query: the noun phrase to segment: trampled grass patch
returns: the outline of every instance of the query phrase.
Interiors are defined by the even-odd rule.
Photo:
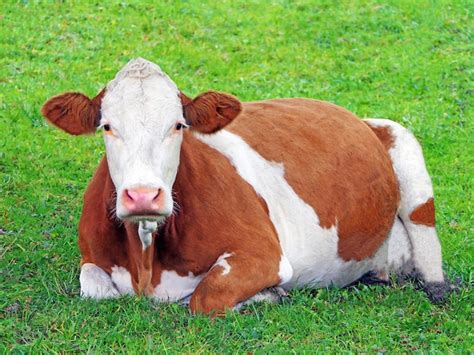
[[[470,1],[352,1],[246,2],[229,1],[211,2],[196,1],[66,2],[2,2],[0,20],[0,351],[147,351],[151,352],[338,351],[473,351],[472,282],[474,221],[473,216],[474,184],[473,25],[474,3]],[[282,305],[257,304],[240,313],[229,313],[225,320],[190,316],[183,306],[158,304],[149,300],[125,297],[117,300],[96,302],[79,299],[79,255],[76,232],[84,190],[103,152],[102,139],[98,136],[73,138],[48,126],[38,112],[44,100],[56,93],[75,89],[93,96],[130,58],[141,56],[159,64],[189,96],[210,89],[227,91],[245,101],[279,97],[309,97],[335,102],[362,117],[388,117],[412,129],[422,143],[436,193],[438,227],[448,276],[461,278],[463,287],[442,306],[434,306],[410,283],[389,288],[361,286],[351,290],[295,290]]]

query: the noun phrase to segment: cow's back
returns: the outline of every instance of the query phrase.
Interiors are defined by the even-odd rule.
[[[399,193],[397,183],[389,157],[381,143],[374,134],[362,121],[346,110],[330,103],[305,99],[278,99],[258,102],[245,103],[243,112],[227,129],[240,136],[266,160],[283,164],[287,182],[301,198],[315,210],[322,228],[330,228],[336,225],[338,237],[338,255],[345,260],[361,260],[373,255],[385,239],[393,223],[399,202]]]

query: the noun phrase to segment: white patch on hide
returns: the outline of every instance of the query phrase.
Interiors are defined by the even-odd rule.
[[[225,253],[220,256],[211,268],[211,269],[217,266],[219,266],[223,268],[221,275],[225,276],[225,275],[229,274],[231,270],[231,266],[230,265],[227,261],[226,259],[234,255],[234,253]]]
[[[413,250],[413,259],[415,267],[421,274],[425,282],[444,282],[444,275],[442,269],[442,264],[441,247],[435,228],[419,224],[415,224],[411,223],[407,228],[411,237],[411,239]]]
[[[123,267],[119,266],[112,267],[111,279],[116,288],[121,295],[134,295],[135,293],[134,289],[132,284],[131,275],[127,269]]]
[[[152,236],[153,232],[155,232],[158,226],[157,222],[149,221],[140,221],[138,231],[139,237],[142,243],[142,249],[145,250],[152,244]]]
[[[192,272],[189,272],[188,276],[182,276],[178,275],[175,271],[170,271],[166,270],[162,272],[160,282],[156,287],[154,297],[160,301],[168,302],[172,302],[180,300],[192,294],[197,286],[204,276],[204,274],[195,276]]]
[[[115,287],[110,276],[102,269],[94,264],[90,263],[86,263],[82,265],[80,274],[81,296],[85,298],[92,298],[97,300],[102,299],[119,297],[119,291]]]
[[[280,283],[278,284],[282,285],[288,282],[292,279],[293,273],[293,269],[288,259],[285,255],[282,255],[281,258],[279,266],[279,270],[278,274],[280,278]]]
[[[403,271],[404,266],[411,261],[412,257],[411,251],[412,247],[409,239],[408,234],[401,220],[397,217],[388,237],[388,257],[387,264],[389,272],[395,272],[397,273]]]

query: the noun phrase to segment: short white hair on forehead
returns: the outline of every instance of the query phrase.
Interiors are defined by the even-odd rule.
[[[158,65],[140,57],[138,57],[129,61],[117,74],[114,79],[110,81],[107,85],[107,91],[112,92],[121,80],[128,78],[143,80],[149,77],[154,76],[162,77],[171,90],[175,91],[179,90],[176,85],[162,70]]]

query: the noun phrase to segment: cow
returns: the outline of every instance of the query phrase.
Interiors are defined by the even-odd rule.
[[[446,294],[440,243],[436,232],[433,189],[420,146],[413,134],[396,122],[384,119],[361,120],[345,109],[327,102],[301,98],[277,99],[242,103],[230,94],[208,91],[192,99],[185,95],[157,65],[140,57],[128,62],[97,96],[91,99],[81,93],[69,92],[50,98],[42,108],[42,113],[49,122],[73,136],[103,131],[105,153],[84,195],[83,210],[79,225],[79,246],[81,254],[80,287],[82,297],[101,299],[129,295],[142,295],[169,302],[188,300],[191,313],[220,314],[241,304],[267,295],[303,287],[344,287],[368,275],[380,281],[388,281],[391,274],[416,274],[432,302],[442,302]]]

